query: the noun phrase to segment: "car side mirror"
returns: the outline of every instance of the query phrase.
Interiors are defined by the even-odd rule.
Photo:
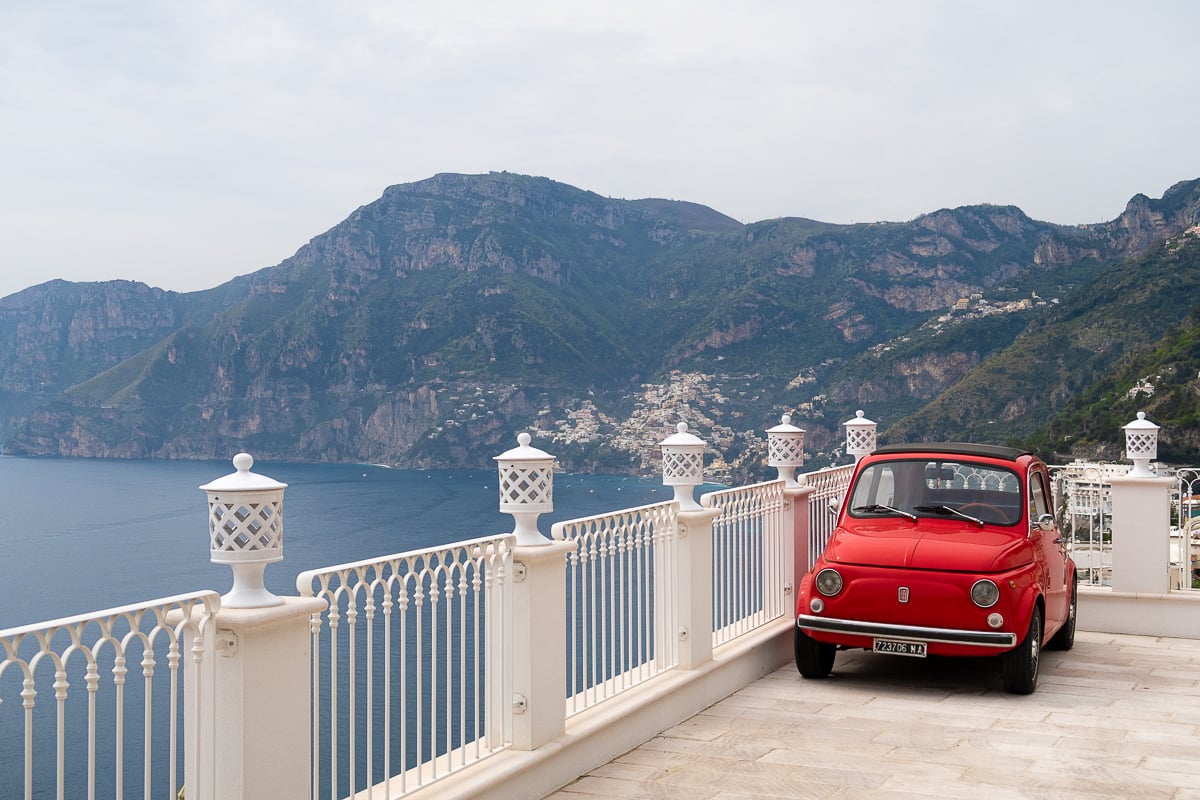
[[[1039,516],[1035,524],[1041,531],[1048,532],[1052,530],[1056,527],[1056,521],[1053,515],[1054,514],[1046,513]]]
[[[836,515],[840,512],[841,502],[841,498],[831,498],[828,504],[829,511],[835,515]]]

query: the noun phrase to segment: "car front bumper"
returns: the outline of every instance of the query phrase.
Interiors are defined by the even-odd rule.
[[[799,629],[836,634],[873,637],[906,639],[949,644],[1001,649],[1012,648],[1017,644],[1017,636],[1011,632],[981,631],[913,626],[831,618],[803,614],[797,616],[796,624]]]

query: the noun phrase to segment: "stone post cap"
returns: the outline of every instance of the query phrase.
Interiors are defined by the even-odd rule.
[[[254,461],[253,457],[248,453],[242,452],[233,457],[232,462],[236,471],[200,486],[199,489],[208,492],[240,492],[269,491],[286,489],[288,485],[263,475],[251,472]]]
[[[703,440],[693,434],[688,433],[688,424],[685,422],[679,422],[676,426],[676,433],[669,436],[660,443],[660,446],[669,447],[698,447],[702,448],[706,445]]]
[[[497,461],[553,461],[555,457],[537,448],[531,446],[531,435],[527,432],[521,432],[517,438],[519,445],[493,458]]]
[[[1160,426],[1148,420],[1144,411],[1138,411],[1136,417],[1138,418],[1122,427],[1126,432],[1135,431],[1156,431],[1160,430]]]
[[[782,414],[780,424],[768,429],[767,434],[804,434],[806,431],[791,424],[792,419],[789,414]]]
[[[849,428],[853,427],[860,428],[871,427],[878,426],[876,422],[864,417],[864,411],[860,409],[855,412],[855,417],[843,423],[845,427]]]

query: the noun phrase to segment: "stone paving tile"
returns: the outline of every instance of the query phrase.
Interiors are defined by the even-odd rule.
[[[720,739],[708,742],[659,736],[643,744],[641,748],[684,754],[696,757],[737,761],[755,761],[774,748],[772,744],[752,741],[744,742],[732,742],[725,739]]]
[[[1171,800],[1178,788],[1165,782],[1157,785],[1131,784],[1128,775],[1121,774],[1101,776],[1094,773],[1082,776],[1066,773],[1059,767],[1040,764],[1022,772],[1020,786],[1014,785],[1012,772],[1005,769],[970,769],[964,775],[964,779],[974,784],[976,795],[991,797],[993,792],[1004,789],[1020,791],[1022,797],[1053,798],[1117,798],[1121,800]]]
[[[1156,684],[1167,683],[1179,685],[1185,685],[1200,686],[1200,671],[1192,671],[1180,669],[1174,669],[1154,668],[1147,673],[1150,679]]]
[[[1200,789],[1200,774],[1196,770],[1198,758],[1175,758],[1152,756],[1144,759],[1140,766],[1142,770],[1161,777],[1168,777],[1176,785],[1193,789]]]
[[[692,786],[674,785],[667,783],[644,784],[640,782],[599,777],[588,774],[548,797],[563,800],[580,797],[625,798],[655,798],[659,800],[705,800],[715,797],[715,790],[705,791]]]
[[[756,702],[748,702],[736,696],[719,702],[705,711],[706,715],[717,717],[744,718],[753,718],[763,720],[786,720],[799,716],[808,716],[821,714],[828,707],[829,703],[811,703],[792,701],[782,701],[778,699],[752,699]]]
[[[619,760],[615,760],[592,771],[588,774],[592,777],[609,778],[630,781],[644,781],[659,773],[660,768],[652,765],[633,763]]]
[[[1132,727],[1143,727],[1148,723],[1153,723],[1153,730],[1161,734],[1185,736],[1195,734],[1196,725],[1168,720],[1143,710],[1143,713],[1134,713],[1118,716],[1108,716],[1102,713],[1087,714],[1082,712],[1055,712],[1046,717],[1045,724],[1065,733],[1073,733],[1082,729],[1102,735],[1113,735],[1122,736],[1128,733]]]
[[[601,796],[699,800],[771,800],[775,798],[838,800],[866,797],[995,800],[1045,798],[1200,800],[1200,641],[1079,632],[1074,651],[1045,653],[1039,690],[1028,697],[1005,695],[1000,685],[999,664],[990,659],[894,659],[862,653],[839,653],[831,679],[805,682],[789,664],[550,796],[562,800]]]

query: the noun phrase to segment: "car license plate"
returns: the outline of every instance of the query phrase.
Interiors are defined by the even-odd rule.
[[[873,643],[873,651],[877,653],[885,653],[889,654],[924,658],[927,654],[927,642],[874,638]]]

